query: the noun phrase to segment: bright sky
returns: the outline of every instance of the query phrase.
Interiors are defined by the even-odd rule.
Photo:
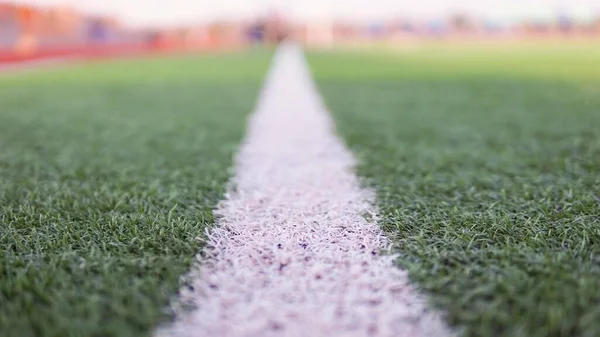
[[[600,15],[600,0],[13,0],[18,3],[31,3],[40,5],[57,4],[68,4],[87,12],[115,15],[134,26],[170,26],[198,22],[205,22],[217,19],[246,18],[253,17],[274,8],[292,18],[303,20],[309,19],[320,20],[332,17],[344,19],[363,20],[378,18],[387,18],[404,15],[429,18],[459,11],[479,15],[498,20],[513,20],[526,17],[531,18],[548,18],[562,12],[584,20]]]

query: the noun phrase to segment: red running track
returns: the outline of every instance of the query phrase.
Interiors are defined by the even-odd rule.
[[[45,48],[26,53],[12,50],[0,50],[0,65],[15,65],[35,61],[43,61],[68,58],[79,59],[97,59],[113,57],[137,55],[153,53],[167,52],[179,50],[183,50],[182,46],[169,45],[147,44],[140,43],[130,44],[114,44],[108,45],[104,44],[92,45]]]

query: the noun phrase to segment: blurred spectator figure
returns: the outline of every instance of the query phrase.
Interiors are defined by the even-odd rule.
[[[92,18],[89,23],[88,30],[88,41],[92,43],[105,43],[108,38],[108,33],[107,28],[104,22],[100,19],[96,18]]]
[[[252,45],[253,44],[259,44],[264,42],[266,31],[266,25],[264,21],[260,19],[258,19],[248,27],[248,31],[247,34],[248,38]]]
[[[160,34],[156,31],[146,31],[144,35],[144,39],[151,47],[155,48],[159,48],[160,44]]]
[[[449,23],[451,28],[454,32],[463,33],[472,33],[475,29],[475,25],[472,19],[465,14],[459,13],[450,17]]]
[[[369,37],[374,38],[380,38],[386,35],[386,31],[387,31],[385,24],[384,24],[380,22],[374,22],[370,24],[369,24],[367,28],[367,33]]]
[[[569,15],[565,13],[563,13],[558,16],[558,27],[560,32],[566,34],[570,33],[572,31],[573,27],[573,22]]]
[[[19,22],[16,14],[16,9],[14,5],[6,3],[0,3],[0,50],[12,50],[16,45],[19,38],[20,31]]]
[[[35,23],[37,15],[38,14],[34,8],[27,6],[17,6],[17,17],[19,29],[19,35],[18,40],[16,46],[16,51],[19,53],[28,54],[33,53],[37,45],[37,40],[35,34]]]

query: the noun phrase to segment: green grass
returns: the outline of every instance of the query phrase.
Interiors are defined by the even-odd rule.
[[[245,116],[251,110],[270,57],[270,52],[257,51],[243,54],[174,57],[104,62],[0,76],[0,221],[0,336],[5,337],[54,336],[147,336],[157,324],[169,317],[168,302],[180,286],[179,279],[201,247],[197,239],[213,221],[211,210],[224,193],[233,154],[245,129]]]
[[[312,53],[311,60],[313,70],[322,79],[328,78],[340,80],[393,79],[438,80],[442,79],[453,80],[466,77],[486,80],[491,78],[500,79],[530,78],[554,81],[577,80],[594,80],[600,78],[600,67],[597,63],[600,59],[600,46],[589,43],[584,44],[580,43],[550,44],[545,43],[533,45],[513,44],[490,46],[471,45],[461,46],[433,44],[425,44],[394,51],[381,47],[359,50],[355,52],[336,52],[336,63],[332,67],[331,55],[326,53]]]
[[[467,49],[432,47],[402,52],[312,52],[309,59],[329,108],[333,111],[340,132],[360,160],[359,171],[367,183],[377,189],[383,226],[401,254],[398,263],[409,270],[412,278],[446,314],[450,323],[463,329],[466,336],[545,337],[558,336],[600,336],[600,162],[600,48],[588,48],[590,52],[567,48],[559,53],[521,50]]]

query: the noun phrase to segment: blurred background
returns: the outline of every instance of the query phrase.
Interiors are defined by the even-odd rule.
[[[106,55],[187,50],[210,50],[244,48],[259,44],[272,44],[289,37],[312,47],[326,47],[334,45],[368,45],[373,42],[400,46],[427,40],[491,42],[513,40],[600,39],[600,1],[594,0],[514,0],[459,1],[437,0],[408,1],[402,0],[331,0],[327,1],[305,0],[221,0],[217,1],[201,0],[72,0],[0,1],[0,62],[4,63],[72,56],[101,57]]]

